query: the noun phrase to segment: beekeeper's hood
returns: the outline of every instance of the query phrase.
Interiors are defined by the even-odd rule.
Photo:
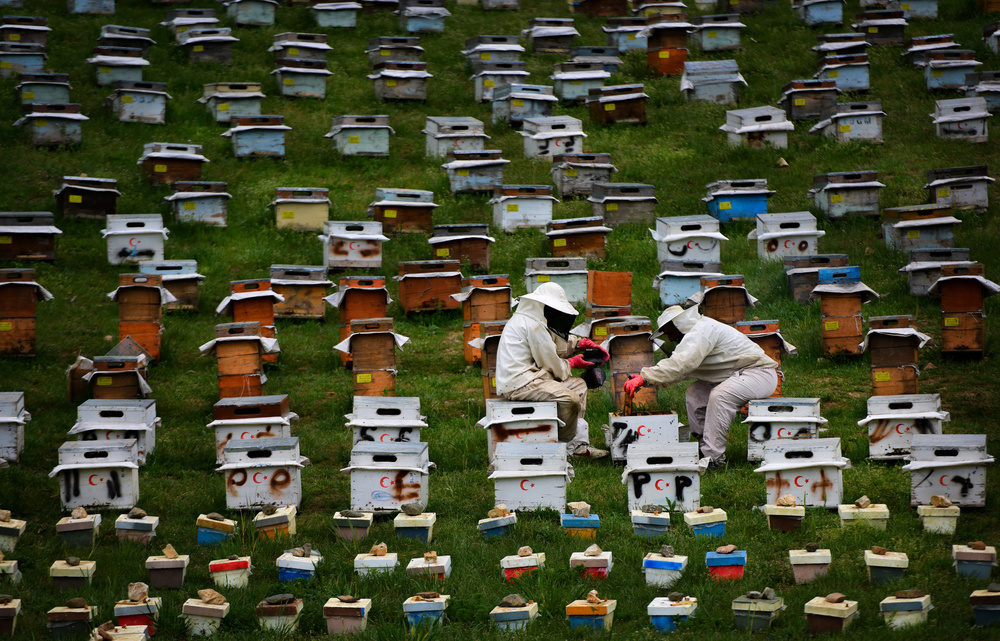
[[[565,340],[579,312],[568,300],[563,288],[556,283],[547,282],[539,285],[534,292],[519,297],[517,313],[524,313],[539,320],[543,320],[551,331]]]
[[[687,334],[702,317],[698,311],[697,306],[693,306],[685,310],[678,305],[674,305],[665,309],[660,315],[657,320],[657,328],[651,337],[656,338],[662,335],[665,327],[668,323],[672,323],[682,334]]]

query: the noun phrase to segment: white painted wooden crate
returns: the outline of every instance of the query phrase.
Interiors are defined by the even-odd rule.
[[[939,394],[910,394],[906,395],[874,396],[869,398],[867,403],[868,415],[856,424],[862,427],[867,426],[869,446],[869,458],[877,460],[899,460],[908,456],[912,450],[912,439],[919,434],[942,434],[942,422],[950,421],[950,413],[941,410],[941,403]]]
[[[565,512],[566,490],[569,477],[565,443],[499,443],[496,448],[493,463],[495,471],[488,477],[495,483],[495,502],[504,504],[514,512],[550,508],[561,513]]]
[[[707,467],[708,460],[699,460],[698,444],[694,442],[684,443],[636,445],[628,448],[626,467],[622,475],[622,482],[628,485],[628,506],[630,510],[635,510],[646,504],[667,506],[673,504],[671,510],[692,511],[700,507],[700,477]]]
[[[764,451],[763,464],[753,471],[765,475],[767,504],[775,504],[780,496],[791,493],[800,505],[833,509],[840,505],[843,490],[842,470],[850,466],[850,460],[841,456],[840,438],[822,438],[802,441],[791,439],[780,439]]]
[[[917,434],[912,439],[912,452],[902,469],[911,472],[911,506],[929,505],[931,495],[944,495],[956,505],[963,507],[986,507],[986,469],[995,459],[986,452],[986,434],[951,434],[947,435]]]
[[[58,464],[48,476],[59,477],[61,502],[64,510],[71,510],[77,507],[108,509],[131,509],[139,499],[138,448],[135,439],[112,442],[67,442],[59,447]]]
[[[223,449],[223,464],[216,470],[225,473],[226,500],[228,509],[259,509],[266,505],[289,505],[297,508],[301,501],[301,468],[308,464],[309,460],[299,454],[299,439],[295,437],[284,438],[246,439],[230,442]]]
[[[426,416],[420,414],[420,397],[389,397],[353,396],[353,413],[345,414],[346,426],[353,429],[352,447],[362,441],[371,442],[420,442],[421,436],[420,430],[427,427]]]
[[[428,504],[429,488],[429,471],[434,464],[429,461],[427,443],[417,442],[378,442],[360,441],[352,447],[350,465],[340,471],[351,473],[351,508],[378,513],[394,512],[399,510],[404,503],[419,502],[425,506]]]
[[[765,459],[765,451],[777,441],[787,439],[816,439],[820,430],[827,424],[827,420],[820,415],[820,402],[818,398],[771,398],[750,401],[747,420],[743,421],[748,427],[748,441],[747,456],[749,461],[759,461]]]

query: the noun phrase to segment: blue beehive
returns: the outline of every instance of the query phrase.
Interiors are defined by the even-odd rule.
[[[767,179],[752,179],[750,180],[725,180],[717,181],[706,186],[707,196],[701,199],[708,204],[708,214],[722,222],[727,222],[739,218],[754,218],[758,215],[767,213],[767,201],[775,192],[767,189]]]
[[[433,538],[433,529],[436,522],[436,513],[424,512],[415,516],[411,516],[401,513],[396,515],[394,519],[394,526],[397,536],[424,542],[429,543]]]
[[[572,514],[560,514],[561,524],[565,533],[571,536],[584,539],[595,539],[597,531],[600,527],[600,520],[599,515],[593,514],[586,516],[576,516]]]
[[[741,30],[747,27],[740,22],[739,14],[720,14],[695,17],[691,21],[695,28],[694,37],[699,43],[702,51],[712,51],[735,50],[741,49]]]
[[[697,537],[720,538],[725,534],[727,515],[725,511],[720,508],[715,508],[713,511],[704,513],[696,511],[684,513],[684,518],[685,522],[691,529],[693,534]]]
[[[293,550],[287,550],[277,558],[276,563],[278,570],[279,581],[284,582],[289,582],[300,579],[306,581],[311,580],[314,576],[318,565],[323,562],[323,557],[318,551],[311,551],[310,556],[295,556]]]
[[[261,157],[270,157],[283,158],[285,154],[285,132],[292,129],[284,124],[284,116],[278,115],[263,115],[261,116],[239,116],[231,118],[231,128],[220,136],[231,138],[234,156],[238,158]]]
[[[275,14],[278,3],[274,0],[232,0],[223,4],[227,7],[227,16],[238,26],[269,26],[275,23]]]
[[[217,123],[229,123],[233,116],[246,116],[261,115],[261,101],[265,96],[261,91],[261,83],[226,83],[212,83],[203,85],[203,96],[197,101],[206,105],[207,110],[211,113]]]
[[[740,84],[746,85],[747,83],[740,73],[736,60],[710,60],[708,61],[685,61],[680,86],[681,90],[689,101],[698,100],[704,100],[718,104],[738,104],[740,93]]]
[[[665,511],[658,513],[647,513],[639,509],[632,510],[631,517],[634,533],[638,536],[648,539],[654,539],[665,534],[670,527],[670,517],[669,512]],[[642,567],[662,567],[647,565],[645,559]],[[666,568],[669,569],[681,569],[679,568]]]
[[[47,58],[45,51],[45,45],[30,43],[1,42],[0,47],[0,78],[12,78],[22,73],[31,73],[38,74],[45,72],[45,62]]]
[[[925,78],[928,90],[963,90],[966,85],[966,75],[974,72],[982,63],[975,60],[975,52],[971,50],[949,49],[933,51],[926,53],[927,62],[924,70]]]
[[[904,19],[908,20],[913,19],[936,19],[938,16],[938,0],[890,0],[887,8],[896,11],[902,11]]]
[[[520,61],[520,56],[525,50],[519,43],[518,36],[506,36],[484,35],[466,39],[464,50],[460,52],[466,59],[468,66],[475,68],[476,64],[484,63],[515,62]]]
[[[35,73],[27,73],[18,75],[19,83],[16,87],[22,104],[64,104],[69,102],[71,88],[68,74]]]
[[[616,73],[618,69],[623,63],[619,56],[619,51],[618,47],[612,46],[601,47],[593,46],[581,46],[571,48],[571,62],[600,62],[603,66],[605,71],[612,73]]]
[[[113,84],[114,92],[105,100],[105,104],[109,104],[121,122],[139,122],[153,124],[165,124],[166,116],[166,101],[172,98],[166,91],[166,83],[156,82],[149,82],[117,81]]]
[[[843,25],[843,0],[799,0],[793,7],[797,15],[808,26],[812,27],[824,25]]]
[[[55,146],[79,144],[82,139],[82,122],[89,119],[80,113],[81,106],[77,104],[33,104],[23,106],[27,111],[24,116],[14,123],[15,126],[30,126],[32,143],[36,146],[44,146],[51,147]]]
[[[967,545],[952,545],[952,555],[955,560],[956,573],[960,576],[982,579],[990,579],[992,568],[996,562],[997,556],[995,546],[983,546],[983,549],[974,549]]]
[[[817,276],[817,285],[843,284],[851,284],[860,282],[860,267],[856,266],[842,266],[844,267],[826,268],[819,269]]]
[[[582,599],[571,602],[566,608],[567,615],[572,629],[587,628],[610,632],[612,627],[614,612],[617,602],[616,600],[604,600],[597,603],[592,603]]]
[[[450,596],[442,594],[435,598],[415,600],[415,596],[409,598],[402,604],[407,623],[410,628],[420,625],[441,625],[443,621],[443,614]]]
[[[656,597],[647,605],[647,613],[650,617],[652,625],[661,632],[668,633],[677,629],[677,623],[684,621],[693,616],[698,604],[697,598],[686,596],[678,601],[672,601],[666,597]]]
[[[604,65],[600,62],[590,62],[585,58],[581,61],[574,61],[555,63],[554,72],[550,77],[554,80],[554,93],[561,101],[580,101],[586,98],[590,89],[603,86],[606,79],[610,78],[610,73],[604,70]]]
[[[334,3],[323,3],[312,5],[310,8],[318,26],[329,28],[355,28],[357,21],[357,12],[362,9],[362,4],[355,2],[336,2]]]
[[[144,51],[140,48],[128,47],[110,47],[98,46],[93,49],[93,56],[85,61],[95,66],[97,78],[97,85],[102,86],[110,86],[117,81],[129,81],[138,82],[142,80],[143,68],[151,64],[142,57]]]
[[[342,115],[333,118],[331,131],[324,137],[333,139],[334,147],[341,153],[345,155],[376,156],[385,157],[389,156],[389,137],[395,133],[389,125],[389,115]]]
[[[638,32],[646,27],[646,18],[642,16],[632,17],[608,17],[606,26],[601,28],[607,35],[607,44],[622,52],[637,50],[645,51],[647,47],[647,38],[639,36]]]
[[[832,80],[836,83],[836,87],[842,91],[848,92],[867,92],[870,88],[870,66],[868,54],[863,53],[847,55],[828,55],[820,63],[820,67],[814,78],[824,80]]]
[[[227,225],[228,200],[233,197],[227,192],[227,182],[204,182],[176,181],[171,183],[172,193],[163,199],[171,203],[175,219],[181,222],[199,223],[223,227]]]
[[[231,35],[231,29],[211,26],[197,26],[186,30],[178,34],[176,43],[186,51],[190,60],[200,62],[210,62],[227,65],[232,63],[233,55],[233,44],[239,40]]]
[[[399,24],[400,28],[410,33],[440,33],[444,31],[444,19],[452,14],[445,7],[445,0],[408,0],[399,12]]]
[[[516,513],[510,513],[509,515],[479,520],[477,527],[485,539],[504,537],[512,531],[517,521]]]
[[[457,151],[450,154],[449,158],[454,158],[440,167],[447,172],[452,193],[483,192],[492,192],[503,183],[503,175],[504,167],[511,162],[501,158],[501,150],[485,150],[481,151]]]
[[[286,58],[276,61],[278,68],[271,72],[271,75],[275,75],[281,95],[288,97],[308,97],[324,99],[326,95],[327,76],[334,75],[328,70],[326,61],[295,58]]]
[[[113,15],[115,12],[115,0],[68,0],[67,5],[68,13],[72,15],[88,14],[105,15]]]
[[[970,603],[974,610],[976,625],[981,626],[996,625],[1000,624],[1000,592],[983,589],[974,591],[970,597]]]
[[[654,280],[654,289],[658,289],[661,302],[664,306],[679,305],[686,303],[689,297],[701,291],[701,277],[723,277],[722,273],[718,271],[721,263],[711,263],[684,261],[667,270],[661,272]]]
[[[217,545],[233,538],[235,533],[236,521],[224,518],[220,520],[213,519],[202,513],[197,520],[197,545]]]
[[[986,102],[988,111],[995,112],[1000,108],[1000,71],[989,71],[968,74],[966,77],[966,89],[965,93],[966,97],[982,97]]]

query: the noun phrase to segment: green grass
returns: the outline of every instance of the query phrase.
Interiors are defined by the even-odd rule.
[[[342,418],[351,408],[352,382],[331,347],[338,341],[336,311],[324,322],[281,322],[281,365],[270,372],[265,393],[290,393],[302,453],[313,461],[303,472],[303,499],[296,543],[308,541],[327,558],[313,583],[280,585],[274,563],[285,543],[257,540],[245,526],[236,541],[216,549],[194,546],[196,515],[225,508],[222,477],[214,471],[212,435],[206,428],[217,394],[214,362],[196,351],[223,319],[212,312],[233,279],[265,277],[271,264],[320,264],[322,248],[312,233],[277,232],[268,206],[276,186],[330,187],[335,220],[361,220],[377,186],[432,189],[438,204],[435,223],[488,222],[492,218],[484,197],[451,195],[440,162],[424,158],[422,129],[426,115],[473,116],[490,123],[490,106],[476,104],[460,51],[470,35],[519,33],[531,16],[568,16],[564,3],[524,0],[522,13],[483,13],[478,7],[454,6],[444,34],[422,37],[432,78],[426,104],[381,104],[373,99],[364,52],[368,38],[400,33],[394,15],[361,15],[358,30],[330,33],[332,75],[324,101],[281,99],[267,48],[276,32],[317,30],[304,6],[281,7],[275,28],[237,29],[236,66],[190,64],[159,22],[165,9],[123,0],[114,18],[67,16],[62,0],[39,0],[11,13],[48,16],[53,30],[48,65],[71,76],[73,98],[90,118],[78,150],[34,150],[21,129],[0,126],[0,211],[54,211],[51,193],[65,174],[118,178],[120,213],[169,213],[163,188],[150,188],[135,163],[147,141],[190,142],[204,145],[206,180],[226,180],[233,195],[227,230],[169,223],[168,258],[197,258],[204,281],[199,312],[167,315],[162,362],[151,368],[149,378],[162,422],[156,453],[140,472],[141,506],[162,519],[153,548],[169,542],[192,558],[184,591],[163,591],[162,639],[182,637],[181,602],[211,584],[206,564],[232,553],[252,553],[256,567],[248,589],[226,591],[233,605],[220,638],[245,638],[257,631],[252,606],[268,594],[288,590],[305,599],[300,636],[326,634],[320,608],[328,597],[346,592],[375,599],[366,638],[395,639],[405,635],[401,601],[432,584],[403,575],[360,579],[352,571],[353,555],[384,539],[404,563],[429,548],[453,556],[454,572],[441,591],[453,595],[446,629],[420,632],[421,638],[495,638],[486,613],[512,590],[540,603],[542,615],[533,632],[552,639],[591,636],[570,631],[562,608],[592,587],[567,568],[569,554],[586,546],[564,537],[554,513],[522,514],[513,537],[484,543],[474,528],[493,503],[484,436],[474,425],[483,412],[479,372],[462,360],[460,315],[404,315],[391,307],[398,331],[414,340],[399,357],[398,395],[420,397],[430,427],[423,432],[437,469],[431,476],[430,506],[439,516],[431,546],[396,539],[389,521],[379,521],[364,543],[343,543],[333,533],[329,517],[349,503],[349,478],[338,471],[349,462],[351,438]],[[701,600],[697,616],[675,638],[737,639],[728,601],[749,589],[776,588],[789,605],[769,637],[796,640],[806,634],[802,605],[814,596],[838,590],[861,602],[861,617],[844,638],[987,639],[996,635],[974,627],[967,594],[984,584],[955,576],[948,545],[977,539],[997,544],[999,472],[990,472],[988,509],[964,511],[955,540],[924,534],[908,500],[909,476],[896,466],[868,463],[865,432],[856,426],[871,390],[866,362],[821,358],[818,307],[797,305],[789,299],[780,265],[760,263],[744,222],[725,227],[724,271],[745,274],[749,290],[762,301],[751,316],[780,319],[783,333],[800,351],[784,362],[786,395],[819,397],[830,428],[855,466],[844,473],[846,501],[864,493],[893,511],[887,531],[841,530],[835,514],[811,510],[800,534],[770,533],[755,506],[764,503],[764,482],[745,459],[746,429],[732,428],[728,469],[702,478],[702,502],[725,508],[730,516],[725,541],[749,550],[745,580],[736,584],[709,582],[702,558],[718,542],[694,539],[682,524],[662,539],[691,559],[679,589]],[[661,216],[704,213],[704,184],[723,178],[767,178],[775,194],[769,208],[776,213],[812,209],[807,193],[814,173],[878,168],[884,207],[925,202],[924,177],[928,168],[981,164],[1000,167],[996,144],[972,145],[935,139],[930,117],[936,97],[926,92],[922,73],[905,65],[898,48],[872,49],[872,99],[883,100],[885,145],[837,144],[807,134],[807,124],[798,124],[786,150],[729,149],[721,131],[725,106],[684,102],[677,78],[657,78],[646,72],[643,55],[631,53],[611,83],[642,81],[649,96],[649,126],[604,128],[591,124],[582,105],[556,109],[584,120],[588,150],[611,152],[617,181],[654,183]],[[102,355],[115,343],[117,307],[104,296],[116,286],[119,268],[107,264],[98,221],[63,220],[55,265],[36,265],[38,279],[57,299],[39,306],[37,358],[0,360],[0,390],[25,390],[31,414],[23,460],[0,473],[0,505],[30,523],[14,554],[26,579],[11,592],[24,600],[20,637],[44,638],[46,611],[69,596],[53,591],[46,568],[65,553],[54,529],[59,510],[58,483],[47,477],[76,414],[65,393],[65,369],[77,355]],[[568,500],[587,500],[603,520],[597,543],[614,553],[616,567],[599,590],[618,601],[613,636],[656,639],[644,609],[659,592],[645,586],[639,560],[659,546],[633,537],[619,467],[587,461],[578,463]],[[101,102],[111,91],[94,86],[94,70],[84,63],[103,23],[154,28],[146,80],[166,81],[172,97],[166,126],[119,123]],[[748,84],[742,106],[773,104],[787,81],[815,72],[814,33],[783,6],[745,20],[744,49],[734,55],[692,53],[693,60],[735,57]],[[990,452],[998,452],[998,331],[989,328],[984,361],[949,363],[933,345],[921,353],[921,392],[938,392],[952,417],[947,432],[987,433]],[[847,253],[882,299],[865,306],[868,315],[915,314],[921,331],[940,337],[937,302],[909,297],[905,277],[896,273],[907,257],[886,249],[876,220],[821,221],[823,253]],[[204,82],[263,81],[265,113],[284,114],[290,130],[285,161],[237,161],[198,99]],[[107,621],[130,581],[145,580],[145,549],[116,543],[108,513],[98,546],[79,555],[99,562],[93,586],[83,591]],[[590,267],[634,272],[634,312],[655,317],[661,306],[650,284],[657,271],[654,245],[643,227],[625,227],[608,236],[608,259]],[[390,159],[342,159],[324,137],[333,116],[348,113],[387,113],[395,130]],[[973,0],[942,2],[939,21],[912,23],[909,35],[952,34],[992,70],[1000,63],[980,42],[981,28],[993,19],[976,12]],[[907,632],[889,632],[877,615],[878,601],[902,586],[928,589],[936,606],[928,626]],[[496,235],[491,272],[509,274],[517,294],[523,293],[524,258],[547,255],[545,236],[535,230]],[[997,275],[1000,232],[996,205],[985,215],[964,215],[955,241]],[[508,183],[550,183],[549,164],[524,159],[519,134],[487,123],[491,147],[505,150]],[[909,554],[911,565],[900,585],[872,586],[866,580],[861,552],[875,543]],[[786,553],[812,539],[833,550],[830,576],[811,586],[795,587]],[[547,554],[548,568],[514,587],[501,581],[499,559],[525,544]],[[386,245],[383,273],[393,275],[398,261],[432,258],[424,235],[398,236]],[[612,402],[607,391],[591,394],[587,416],[596,443]],[[11,124],[19,115],[13,80],[0,80],[0,121]],[[525,56],[532,81],[545,84],[558,55]],[[578,17],[579,44],[604,44],[601,22]],[[682,386],[659,391],[659,407],[685,413]],[[556,204],[556,218],[589,215],[586,202]]]

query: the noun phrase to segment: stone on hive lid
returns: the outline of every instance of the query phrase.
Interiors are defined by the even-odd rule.
[[[203,589],[198,591],[198,597],[205,603],[213,605],[220,605],[224,604],[228,601],[225,596],[214,590],[210,589]]]
[[[783,507],[796,507],[796,500],[794,496],[790,494],[785,494],[778,498],[776,504]]]
[[[428,592],[420,592],[413,596],[414,600],[433,600],[438,598],[441,596],[439,592],[426,591]]]
[[[71,556],[67,556],[65,558],[65,562],[68,566],[75,567],[80,566],[80,561],[79,557]]]
[[[721,554],[730,554],[737,550],[737,546],[732,544],[727,544],[729,545],[721,546],[716,548],[716,553]]]
[[[418,516],[424,512],[424,507],[421,503],[417,502],[406,503],[400,506],[403,513],[409,516]]]
[[[437,562],[438,558],[436,551],[431,551],[424,553],[424,561],[427,563],[433,563]]]
[[[664,511],[662,507],[654,504],[645,504],[640,507],[640,509],[643,513],[650,514],[658,514],[662,511]]]
[[[590,509],[591,507],[588,503],[580,501],[582,502],[573,502],[567,503],[567,507],[571,510],[573,515],[577,517],[588,517],[590,514]]]
[[[931,505],[934,507],[951,507],[954,503],[946,497],[942,495],[933,495],[930,497]]]
[[[380,541],[380,543],[373,545],[368,554],[374,556],[385,556],[388,552],[386,543]]]
[[[871,552],[876,555],[882,556],[886,555],[888,551],[887,548],[880,546],[872,546]]]
[[[924,597],[928,593],[924,590],[920,589],[909,589],[905,590],[900,590],[895,592],[893,596],[897,599],[915,599]]]
[[[518,557],[525,557],[529,556],[533,554],[533,549],[529,546],[523,546],[518,549]]]
[[[128,584],[128,597],[130,601],[137,603],[145,602],[148,598],[149,587],[146,583],[138,582]]]
[[[179,557],[179,555],[171,544],[168,543],[162,550],[163,556],[169,559],[175,559]]]
[[[496,506],[488,512],[488,518],[498,518],[510,515],[510,511],[505,504],[496,504]]]
[[[776,598],[776,594],[774,590],[769,587],[765,587],[762,593],[762,598],[770,600]]]
[[[76,507],[71,513],[71,519],[82,519],[87,517],[88,515],[87,511],[81,507]]]
[[[659,554],[665,557],[670,557],[674,556],[674,550],[673,546],[667,545],[663,545],[660,549]]]
[[[967,547],[973,550],[985,550],[987,545],[982,541],[976,541],[967,543]]]
[[[677,602],[681,601],[685,599],[684,593],[678,592],[669,592],[667,598],[672,602]]]
[[[290,603],[294,601],[295,599],[294,595],[287,593],[282,593],[269,596],[265,598],[265,602],[270,605],[278,605]]]
[[[129,511],[126,518],[131,519],[142,519],[147,516],[147,512],[141,508],[135,507]]]
[[[240,558],[239,555],[235,554],[233,554],[228,557],[228,560],[237,560]]]
[[[865,509],[871,506],[871,502],[869,498],[865,495],[857,499],[854,503],[855,507],[861,509]]]
[[[714,512],[714,507],[712,506],[700,506],[696,511],[697,513],[704,514],[708,514]]]
[[[831,603],[843,603],[846,599],[846,595],[839,593],[830,593],[825,598],[826,602]]]
[[[986,587],[986,591],[991,593],[1000,592],[1000,583],[991,583]]]
[[[597,590],[591,590],[586,597],[586,601],[589,603],[600,603],[604,601],[598,594]]]
[[[499,603],[499,607],[512,608],[519,608],[526,607],[528,604],[526,600],[519,594],[510,594],[503,598]]]
[[[602,552],[602,550],[597,544],[593,544],[584,551],[584,555],[589,557],[593,557],[600,556]]]
[[[7,522],[11,521],[12,515],[10,510],[0,509],[0,522]]]
[[[277,511],[277,506],[270,504],[264,505],[261,511],[266,516],[274,515]]]
[[[216,512],[212,512],[205,515],[208,519],[216,521],[224,521],[226,517]]]
[[[814,542],[810,542],[805,545],[805,550],[810,553],[815,552],[819,549],[819,544],[818,544]]]
[[[359,510],[343,510],[345,511],[340,511],[340,515],[344,518],[360,518],[366,515],[365,513]]]
[[[764,598],[762,592],[756,591],[748,591],[744,596],[749,599],[758,600]]]
[[[72,609],[84,608],[88,607],[87,601],[82,597],[75,597],[67,600],[65,607]]]
[[[354,603],[358,601],[358,597],[350,595],[341,595],[336,598],[343,603]]]

